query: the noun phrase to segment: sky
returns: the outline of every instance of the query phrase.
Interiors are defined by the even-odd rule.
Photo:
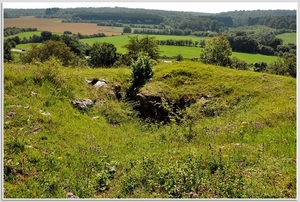
[[[211,13],[215,13],[231,11],[240,10],[275,10],[279,9],[290,10],[298,10],[298,2],[234,2],[204,2],[198,1],[176,2],[158,2],[140,2],[136,1],[128,2],[116,2],[112,1],[108,2],[84,2],[80,1],[76,2],[27,2],[23,1],[21,2],[17,2],[12,1],[7,2],[3,2],[3,8],[47,8],[56,7],[63,8],[86,7],[119,7],[136,8],[157,9],[161,10],[184,11],[189,11]]]

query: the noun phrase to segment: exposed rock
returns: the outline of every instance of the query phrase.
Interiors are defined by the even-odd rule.
[[[89,85],[90,84],[97,90],[101,88],[107,88],[108,86],[106,80],[102,79],[95,79],[89,80],[85,78],[85,83],[86,81]]]
[[[48,112],[46,112],[42,110],[38,111],[43,115],[48,116],[52,115]]]
[[[37,93],[32,91],[30,92],[31,96],[37,96],[39,94]]]
[[[6,112],[6,117],[9,118],[13,117],[16,113],[14,112],[8,112],[7,114]]]
[[[39,126],[33,125],[35,126],[31,126],[30,128],[32,132],[38,132],[41,128]]]
[[[71,101],[71,102],[74,107],[80,110],[85,110],[92,107],[94,104],[95,103],[91,100],[86,98],[77,98]]]

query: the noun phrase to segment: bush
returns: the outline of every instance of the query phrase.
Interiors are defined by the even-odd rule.
[[[131,64],[132,70],[132,78],[133,82],[132,86],[135,87],[139,87],[143,85],[153,76],[153,72],[152,68],[153,64],[153,61],[149,56],[142,53],[142,54],[139,55],[138,59]]]
[[[179,53],[176,57],[176,61],[182,61],[183,60],[183,56],[180,54]]]
[[[247,70],[249,69],[246,62],[242,60],[240,60],[236,57],[232,57],[231,62],[231,63],[230,67],[236,69],[243,70]]]

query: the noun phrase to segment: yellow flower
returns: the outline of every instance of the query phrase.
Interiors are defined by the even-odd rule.
[[[247,124],[248,126],[248,122],[243,121],[241,124],[241,126],[242,128],[246,126]]]
[[[62,157],[59,157],[56,159],[61,160],[62,160]]]

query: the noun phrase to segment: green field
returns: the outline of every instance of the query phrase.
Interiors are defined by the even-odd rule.
[[[276,35],[277,38],[281,38],[283,40],[283,44],[286,45],[290,43],[291,44],[295,44],[296,46],[296,41],[297,37],[296,33],[283,33],[285,34]]]
[[[201,49],[198,47],[176,46],[170,46],[164,45],[159,47],[161,52],[160,55],[162,56],[164,55],[170,57],[180,54],[185,58],[199,58]],[[100,38],[84,39],[80,40],[82,41],[90,45],[91,45],[96,42],[108,42],[114,44],[116,47],[118,52],[122,53],[126,53],[126,49],[121,47],[127,44],[128,38],[128,36],[123,35],[123,36],[106,37]],[[232,56],[234,56],[248,63],[263,62],[269,63],[274,61],[277,60],[277,56],[269,56],[257,54],[241,53],[237,52],[233,52]],[[174,36],[156,35],[152,35],[154,36],[159,40],[164,40],[169,39],[178,40],[182,39],[183,40],[206,40],[210,38],[206,37],[184,36]],[[129,35],[132,36],[137,36],[135,35]],[[143,35],[138,35],[141,36]]]
[[[244,71],[189,61],[168,64],[159,63],[153,67],[154,77],[138,90],[145,98],[163,98],[154,104],[168,111],[171,118],[177,118],[171,108],[174,103],[192,103],[177,111],[180,121],[167,123],[155,123],[140,118],[139,112],[132,108],[137,105],[127,101],[124,96],[130,84],[131,69],[127,67],[113,68],[87,68],[63,67],[54,59],[45,62],[22,65],[11,63],[4,63],[3,148],[3,197],[7,199],[24,198],[47,199],[51,198],[66,199],[70,192],[82,199],[104,199],[161,198],[228,199],[297,199],[297,143],[296,78],[249,71]],[[70,103],[75,98],[88,98],[96,102],[92,108],[81,112]],[[85,78],[101,78],[106,80],[109,88],[96,90],[91,86],[84,82]],[[111,99],[109,95],[111,85],[121,84],[122,99],[118,100]]]
[[[170,46],[164,45],[160,47],[160,56],[166,56],[171,57],[176,56],[180,54],[185,58],[199,58],[200,53],[201,49],[198,47],[176,46]],[[128,35],[120,35],[122,36],[117,36],[97,38],[81,39],[80,41],[84,42],[92,46],[93,43],[98,42],[108,42],[113,44],[117,47],[117,52],[121,53],[125,53],[126,49],[121,47],[128,43]],[[269,56],[257,54],[241,53],[237,52],[233,52],[232,56],[234,56],[248,63],[263,62],[270,63],[278,59],[276,56]],[[206,40],[210,38],[206,37],[184,36],[176,36],[156,35],[149,35],[155,37],[159,40],[165,40],[169,39],[178,40],[194,40],[192,41],[201,40]],[[30,49],[31,45],[29,44],[20,44],[16,46],[19,49]],[[138,35],[140,38],[144,35]],[[136,35],[129,35],[132,36],[138,36]]]

